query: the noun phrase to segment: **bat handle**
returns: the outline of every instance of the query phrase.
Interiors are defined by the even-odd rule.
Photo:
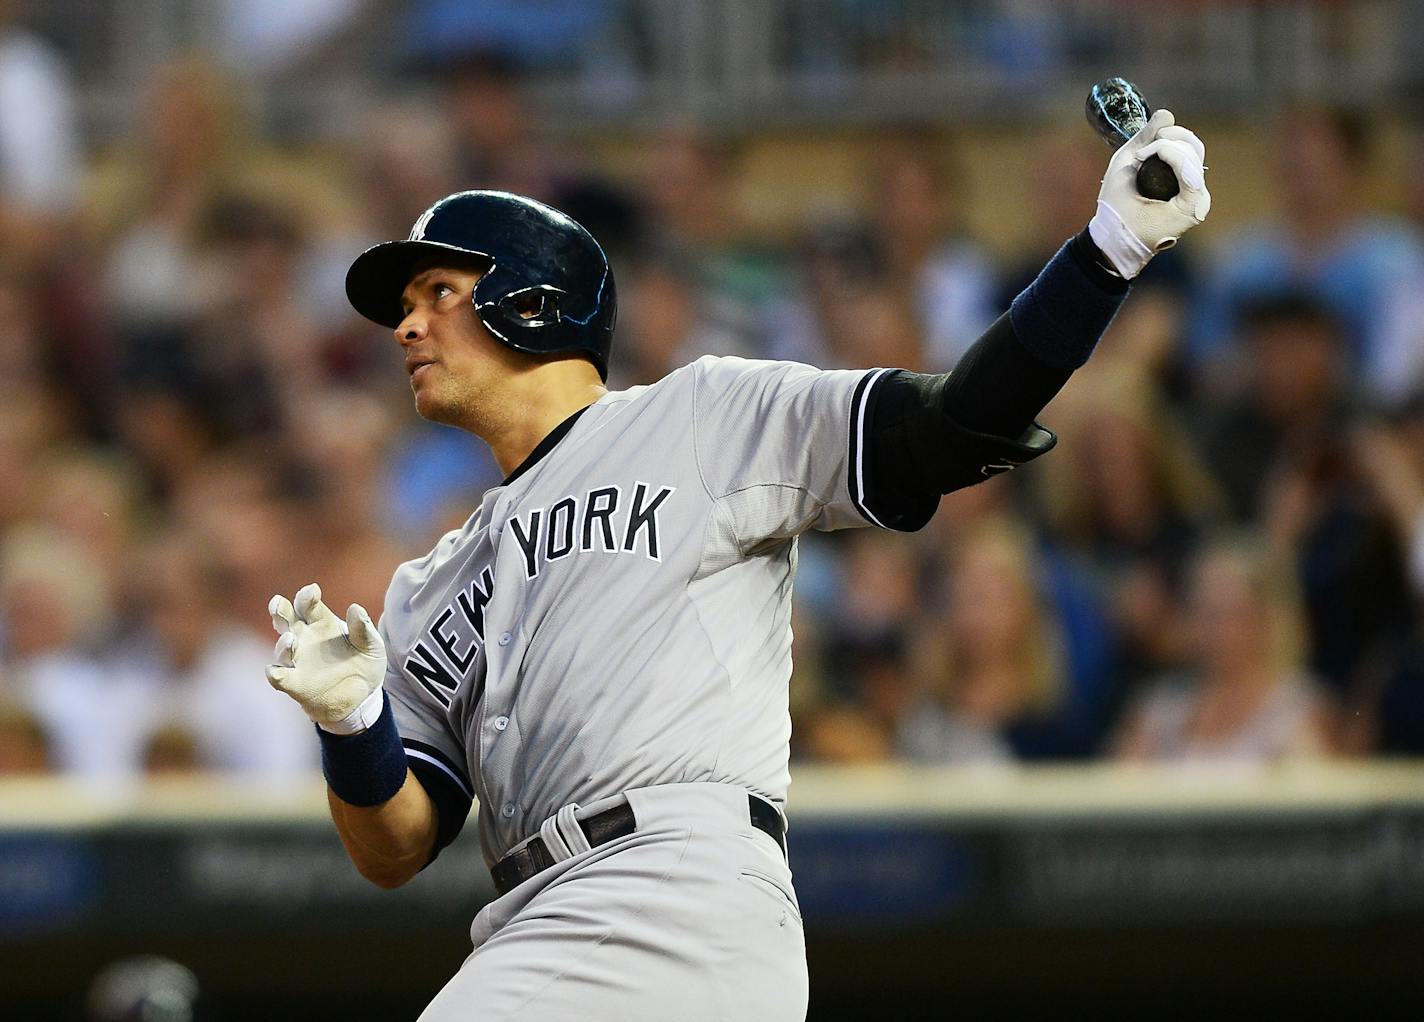
[[[1143,162],[1138,170],[1136,181],[1138,192],[1145,198],[1164,201],[1171,199],[1180,192],[1179,184],[1173,171],[1160,157],[1153,155]]]

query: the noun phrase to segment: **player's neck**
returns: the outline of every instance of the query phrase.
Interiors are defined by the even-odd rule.
[[[601,398],[608,391],[591,365],[581,360],[544,363],[511,378],[508,387],[501,390],[498,410],[473,430],[489,444],[499,469],[506,477],[525,461],[542,440],[567,418]]]

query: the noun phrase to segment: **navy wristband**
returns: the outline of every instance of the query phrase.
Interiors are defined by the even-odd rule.
[[[1010,315],[1015,335],[1021,344],[1048,365],[1063,370],[1074,370],[1085,363],[1120,306],[1128,290],[1127,282],[1113,279],[1097,266],[1086,267],[1078,238],[1063,246],[1028,287],[1015,298],[1010,307]]]
[[[364,731],[351,735],[338,735],[316,728],[320,737],[323,774],[331,791],[344,802],[357,807],[370,807],[382,804],[394,796],[404,784],[407,772],[407,759],[394,718],[389,696],[383,698],[383,708],[375,723]]]

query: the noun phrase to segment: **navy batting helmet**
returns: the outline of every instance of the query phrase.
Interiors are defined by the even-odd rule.
[[[589,357],[605,380],[616,313],[616,295],[612,272],[603,250],[586,229],[560,211],[527,197],[496,191],[464,191],[440,199],[417,219],[407,240],[379,244],[360,254],[347,272],[345,287],[352,306],[366,318],[395,329],[404,318],[400,299],[416,264],[429,256],[452,252],[484,258],[492,265],[473,288],[473,309],[494,336],[516,350],[533,354],[579,353]]]

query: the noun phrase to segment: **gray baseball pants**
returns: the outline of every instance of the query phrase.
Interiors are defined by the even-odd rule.
[[[421,1022],[605,1022],[748,1022],[803,1022],[807,1009],[808,987],[803,930],[789,870],[776,841],[749,824],[746,789],[729,785],[689,782],[626,791],[637,822],[635,833],[592,849],[568,824],[616,804],[623,796],[597,802],[553,821],[575,852],[483,908],[471,927],[474,951],[419,1018]],[[551,848],[556,858],[569,848]]]

